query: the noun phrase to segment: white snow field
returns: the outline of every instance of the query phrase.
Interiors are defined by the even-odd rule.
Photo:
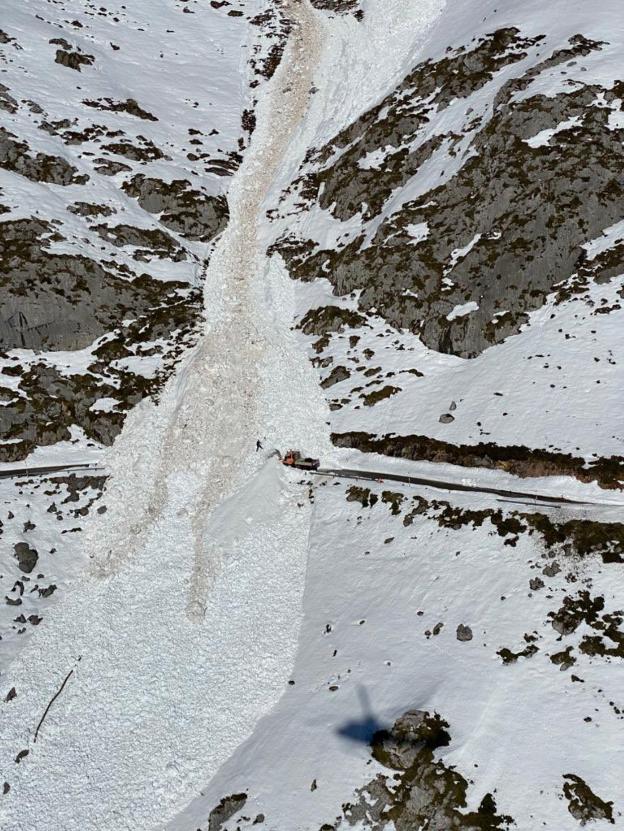
[[[143,176],[157,183],[183,182],[210,198],[220,198],[227,191],[244,136],[240,116],[253,102],[246,65],[259,37],[249,18],[265,9],[264,0],[245,0],[245,16],[228,15],[225,8],[167,0],[128,3],[112,0],[100,6],[66,0],[52,4],[42,0],[12,0],[2,4],[0,47],[0,90],[0,130],[27,144],[32,154],[48,153],[89,179],[81,185],[36,181],[0,163],[0,192],[3,245],[10,245],[10,226],[34,218],[49,223],[58,233],[42,255],[42,264],[61,253],[86,259],[88,268],[101,267],[126,280],[151,281],[156,295],[166,293],[173,280],[178,286],[167,299],[168,306],[195,304],[199,324],[205,264],[215,244],[196,229],[188,236],[166,228],[163,216],[148,211],[123,189],[130,177]],[[131,305],[81,349],[56,344],[0,350],[0,396],[2,400],[0,470],[50,464],[101,461],[107,439],[97,428],[98,415],[123,418],[128,393],[169,376],[176,355],[195,340],[185,324],[157,324],[153,335],[149,315],[138,318]],[[24,486],[6,480],[1,485],[3,548],[8,552],[0,572],[0,591],[7,601],[0,608],[0,656],[4,665],[34,632],[32,621],[47,620],[47,607],[56,602],[89,560],[80,534],[86,520],[71,510],[84,508],[68,500],[67,486],[40,482]],[[18,431],[5,416],[12,405],[27,405],[39,391],[24,376],[58,372],[60,384],[104,382],[105,393],[97,394],[85,418],[96,423],[96,435],[79,424],[70,396],[67,437],[60,441],[39,431],[35,416]],[[115,245],[102,230],[119,224],[150,234],[169,235],[178,254],[167,257],[138,245]],[[28,540],[38,551],[37,571],[25,579],[12,554],[14,544]],[[54,60],[61,39],[94,59],[77,71]],[[33,298],[22,316],[28,329],[47,319],[46,298]],[[91,103],[134,101],[142,112],[98,108]],[[117,342],[121,352],[102,362],[96,355]],[[64,313],[60,330],[70,330],[71,308]],[[20,436],[35,437],[23,452]],[[42,396],[57,399],[60,392],[49,390]],[[3,304],[2,326],[11,314]],[[98,281],[90,288],[98,303]],[[87,214],[75,212],[76,206],[87,209]],[[73,300],[79,316],[81,302]]]
[[[514,817],[517,829],[573,829],[578,826],[559,797],[562,773],[577,772],[599,792],[621,804],[621,721],[608,702],[622,700],[623,668],[582,665],[583,683],[575,683],[548,659],[561,648],[557,631],[539,629],[557,594],[567,591],[563,572],[547,580],[546,594],[529,590],[529,579],[541,573],[541,545],[525,537],[514,548],[504,547],[492,526],[451,531],[422,516],[407,527],[381,500],[371,509],[345,500],[345,485],[329,483],[317,490],[311,536],[303,620],[291,685],[280,701],[184,813],[167,827],[174,831],[200,828],[224,794],[248,794],[248,800],[236,819],[264,814],[267,829],[316,829],[334,822],[359,787],[387,770],[371,759],[368,740],[375,729],[386,728],[410,706],[438,712],[449,722],[452,741],[440,757],[470,781],[467,809],[475,810],[486,792],[494,793],[500,812]],[[624,579],[598,567],[583,568],[583,581],[594,581],[593,591],[604,593],[610,608],[620,607]],[[518,652],[528,644],[523,634],[540,631],[536,656],[505,667],[496,653],[504,646]],[[484,506],[477,498],[453,498],[453,504],[475,510]],[[456,640],[456,627],[470,625],[474,637],[469,643]],[[411,500],[410,490],[392,487]],[[372,485],[380,498],[385,485]],[[419,491],[428,500],[436,495]]]
[[[132,414],[107,463],[111,470],[106,513],[88,532],[92,571],[56,609],[43,637],[33,639],[11,666],[11,682],[19,692],[3,715],[2,768],[6,768],[27,744],[31,751],[12,777],[10,796],[1,806],[4,828],[96,829],[148,828],[166,820],[228,756],[280,695],[292,664],[300,619],[310,508],[305,491],[272,460],[254,452],[257,436],[277,445],[304,444],[316,453],[327,451],[325,409],[311,367],[293,351],[288,323],[292,316],[292,290],[274,265],[268,275],[256,229],[263,203],[286,148],[306,110],[313,67],[318,59],[322,20],[306,6],[292,2],[294,28],[281,66],[266,90],[251,147],[230,190],[231,221],[210,263],[206,279],[207,330],[163,394],[159,406],[142,404]],[[69,670],[75,672],[34,743],[32,727]]]
[[[238,169],[225,185],[206,175],[209,192],[227,192],[230,221],[214,243],[196,247],[192,285],[203,279],[205,327],[158,397],[135,405],[111,449],[93,445],[77,427],[71,440],[35,450],[28,462],[98,461],[108,473],[102,513],[60,518],[46,506],[72,494],[67,482],[43,497],[47,483],[0,481],[0,498],[24,528],[33,519],[46,549],[62,543],[54,560],[60,594],[30,636],[6,640],[0,704],[0,828],[5,831],[244,831],[417,831],[412,812],[421,804],[430,818],[417,826],[432,831],[570,831],[624,827],[623,503],[622,491],[561,475],[516,477],[507,471],[397,458],[333,446],[331,432],[410,433],[471,444],[486,440],[600,455],[622,452],[620,310],[596,319],[588,304],[546,302],[517,334],[470,360],[428,349],[417,336],[371,313],[362,325],[332,332],[322,352],[296,326],[311,307],[357,308],[358,293],[338,296],[323,273],[308,283],[292,280],[283,258],[266,250],[291,229],[331,250],[364,229],[368,247],[381,223],[409,199],[453,175],[464,157],[442,148],[409,182],[391,193],[378,216],[339,221],[317,205],[300,206],[296,182],[310,155],[386,96],[416,64],[506,25],[535,36],[547,31],[554,47],[574,32],[614,41],[599,61],[589,54],[586,82],[600,82],[619,70],[622,14],[614,0],[600,0],[601,16],[580,3],[566,16],[565,3],[507,0],[361,0],[334,11],[326,0],[279,0],[278,7],[293,22],[281,62],[273,77],[254,88],[256,124]],[[206,108],[224,112],[223,131],[234,148],[241,110],[248,105],[249,43],[273,37],[253,30],[248,19],[271,3],[163,3],[153,5],[163,38],[172,13],[223,14],[223,41],[216,26],[204,68],[193,36],[192,100],[204,93],[196,127],[208,134]],[[371,755],[371,737],[411,709],[437,713],[447,724],[450,742],[436,748],[433,782],[386,768]],[[553,505],[383,481],[383,474],[416,475],[576,500],[586,505]],[[351,391],[353,378],[322,386],[337,365],[397,379],[400,391],[368,408],[355,398],[338,409],[330,405]],[[431,131],[462,128],[469,108],[486,118],[496,92],[513,71],[506,66],[470,99],[457,98],[431,118]],[[271,451],[292,447],[323,460],[323,466],[378,470],[380,481],[341,480],[282,467]],[[163,103],[155,79],[139,88],[153,108],[170,109],[177,130],[175,54]],[[603,805],[587,817],[565,790],[568,776],[580,778]],[[590,303],[617,306],[622,277],[588,288]],[[582,71],[583,62],[535,79],[549,93]],[[619,222],[587,246],[594,258],[622,239]],[[45,357],[72,371],[89,363],[79,350]],[[477,237],[458,241],[448,272],[478,244]],[[411,246],[424,245],[432,230],[425,223],[410,225]],[[470,317],[478,303],[449,305],[448,320]],[[126,12],[140,31],[147,7],[135,0]],[[362,169],[383,171],[385,154],[366,155]],[[451,773],[464,797],[443,791]],[[95,495],[86,487],[75,504],[78,511]],[[224,77],[204,78],[214,58]],[[115,409],[115,398],[104,396],[97,406]],[[7,605],[1,624],[21,611]],[[538,150],[555,132],[527,146]],[[185,40],[167,46],[181,53]]]
[[[222,805],[210,828],[314,831],[339,828],[410,829],[415,826],[379,820],[379,792],[357,790],[389,770],[370,758],[369,736],[412,708],[438,712],[450,723],[451,743],[437,755],[469,782],[464,812],[476,811],[486,792],[494,794],[499,813],[512,817],[517,831],[572,831],[580,826],[562,792],[564,775],[577,774],[613,807],[613,821],[594,819],[590,828],[621,827],[624,807],[622,728],[624,673],[620,658],[593,659],[581,654],[572,669],[561,662],[562,649],[574,652],[592,627],[587,622],[565,637],[551,625],[552,615],[576,590],[602,597],[609,611],[620,609],[624,585],[621,563],[605,564],[598,557],[558,556],[533,535],[502,539],[495,523],[477,518],[480,511],[533,511],[526,503],[513,506],[496,499],[419,489],[418,497],[476,515],[473,523],[442,524],[429,513],[409,518],[415,491],[396,484],[355,483],[371,490],[378,503],[364,506],[345,483],[327,480],[316,488],[299,647],[290,685],[281,700],[189,806],[166,826],[171,831],[206,829],[210,812]],[[319,360],[308,336],[304,341],[324,380],[336,366],[376,367],[400,376],[401,392],[370,409],[356,400],[331,413],[332,431],[367,430],[375,434],[417,432],[451,441],[519,443],[590,454],[620,453],[623,441],[618,403],[623,365],[607,359],[618,355],[621,312],[596,326],[596,317],[573,303],[539,309],[521,334],[470,361],[428,350],[414,334],[389,329],[382,317],[334,335]],[[605,2],[603,19],[587,7],[568,19],[561,7],[506,3],[388,4],[369,2],[361,24],[347,17],[333,21],[316,83],[319,88],[305,124],[304,141],[317,148],[383,95],[417,61],[503,25],[522,25],[531,33],[551,32],[555,41],[569,31],[607,39],[615,6]],[[503,473],[334,450],[332,459],[345,467],[446,476],[464,482],[510,483],[514,478]],[[546,511],[555,523],[583,516],[619,524],[622,520],[622,494],[556,476],[522,481],[525,489],[611,504],[594,512]],[[328,249],[360,230],[361,216],[340,223],[314,205],[307,213],[293,210],[274,224],[273,236],[296,227]],[[299,316],[316,306],[358,307],[353,296],[338,297],[321,274],[316,282],[296,284]],[[592,303],[613,304],[621,290],[621,280],[590,288]],[[432,171],[425,167],[416,183],[424,192],[442,169],[452,176],[454,160],[446,155]],[[354,384],[347,379],[327,389],[328,400],[340,400]],[[452,400],[459,402],[452,424],[439,423]],[[402,189],[383,209],[391,213],[406,198]],[[471,627],[471,640],[463,643],[455,633],[460,624]],[[385,31],[392,31],[396,50],[383,41]],[[283,177],[287,183],[297,174],[294,162]],[[596,63],[589,78],[598,78],[605,67]],[[477,106],[489,107],[490,89]],[[230,794],[239,800],[224,814]],[[431,824],[441,831],[461,825]],[[574,332],[572,344],[565,340],[562,331]],[[398,493],[400,511],[390,509]],[[417,366],[423,378],[407,374]],[[373,219],[369,239],[381,220]]]

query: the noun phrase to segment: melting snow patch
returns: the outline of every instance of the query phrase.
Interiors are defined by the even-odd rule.
[[[581,122],[582,118],[579,116],[575,116],[559,124],[554,128],[546,129],[542,130],[528,139],[524,139],[524,142],[533,148],[543,147],[548,145],[551,138],[559,132],[563,131],[575,126]]]
[[[366,170],[375,169],[380,170],[388,154],[393,148],[387,145],[386,147],[376,149],[367,153],[363,158],[358,161],[358,168]]]
[[[114,410],[120,402],[116,399],[111,397],[98,398],[91,406],[90,411],[106,412],[110,412]]]
[[[429,235],[429,228],[427,222],[420,223],[407,225],[406,229],[409,235],[413,238],[413,242],[410,244],[417,244],[426,239]]]
[[[131,355],[113,362],[112,367],[123,370],[148,378],[155,378],[162,364],[161,356],[157,355]]]
[[[605,228],[600,236],[586,243],[582,246],[586,251],[588,259],[592,260],[605,251],[624,238],[624,220],[623,219],[611,226]]]
[[[614,110],[610,112],[607,125],[610,130],[618,130],[624,128],[624,113],[620,110]]]
[[[461,259],[465,257],[480,240],[482,235],[478,232],[466,246],[456,249],[455,248],[451,253],[449,266],[445,269],[445,273],[449,273]]]
[[[477,303],[473,301],[470,301],[464,304],[456,305],[446,317],[446,319],[450,321],[467,315],[478,309],[479,307]]]

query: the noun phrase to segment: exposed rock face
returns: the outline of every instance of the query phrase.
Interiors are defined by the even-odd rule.
[[[470,49],[456,51],[443,59],[418,65],[392,94],[309,159],[309,172],[300,182],[301,195],[344,221],[360,214],[365,223],[378,217],[392,196],[443,152],[450,166],[460,167],[443,185],[426,191],[418,198],[398,204],[369,237],[362,233],[340,250],[314,250],[314,242],[284,239],[281,250],[296,278],[327,277],[342,296],[358,289],[360,310],[376,309],[393,326],[412,329],[430,348],[471,358],[519,330],[557,285],[586,267],[582,244],[596,237],[624,214],[624,191],[619,173],[624,161],[624,132],[611,117],[620,111],[624,84],[617,81],[612,88],[576,83],[573,90],[552,95],[530,94],[530,83],[542,72],[602,49],[603,44],[576,35],[566,46],[503,84],[494,99],[492,117],[484,125],[480,116],[464,126],[465,134],[431,132],[430,120],[456,100],[468,97],[494,78],[497,72],[526,58],[542,38],[525,38],[515,28],[497,30]]]
[[[324,334],[339,331],[347,325],[354,327],[365,323],[365,318],[360,314],[344,308],[336,306],[325,306],[323,307],[317,307],[309,310],[300,322],[299,327],[305,334]]]
[[[150,229],[140,228],[124,224],[115,226],[101,225],[94,227],[101,237],[119,247],[130,246],[144,249],[144,251],[135,253],[135,259],[144,258],[149,255],[154,255],[160,258],[166,258],[176,262],[186,259],[187,255],[184,249],[178,245],[171,235],[158,228]]]
[[[84,217],[105,216],[109,216],[114,213],[114,209],[108,206],[79,201],[67,208],[68,212]]]
[[[584,634],[578,646],[580,653],[594,658],[603,658],[607,660],[614,658],[624,658],[624,632],[621,627],[624,621],[624,613],[620,610],[605,613],[605,600],[603,596],[592,597],[588,591],[580,591],[575,597],[566,596],[560,609],[555,612],[550,612],[548,616],[551,620],[552,626],[562,637],[567,637],[575,633],[581,624],[585,624],[585,631],[592,634]]]
[[[18,348],[67,350],[84,348],[126,318],[139,316],[163,300],[163,285],[149,279],[139,278],[128,280],[109,272],[96,262],[85,257],[51,253],[48,248],[53,229],[50,224],[39,220],[26,219],[4,222],[0,226],[0,347],[4,349]]]
[[[5,389],[0,374],[0,397],[2,405],[1,436],[6,443],[1,446],[0,458],[8,462],[24,458],[34,447],[69,439],[72,425],[79,425],[90,439],[109,445],[118,433],[128,410],[147,395],[153,395],[164,381],[161,375],[145,377],[124,363],[162,351],[162,346],[147,348],[145,342],[169,342],[174,331],[182,341],[193,331],[201,312],[200,292],[189,292],[185,284],[171,282],[164,284],[144,276],[131,279],[114,274],[85,257],[53,254],[45,247],[51,226],[36,219],[2,223],[0,234],[4,247],[0,248],[0,343],[5,349],[18,348],[68,350],[87,347],[100,336],[107,335],[93,350],[87,372],[64,373],[42,361],[24,367],[7,365],[1,372],[19,386]],[[99,400],[118,402],[112,407],[98,407]]]
[[[63,38],[53,38],[49,43],[62,47],[56,53],[55,62],[61,65],[75,70],[80,72],[82,66],[89,66],[93,64],[95,59],[93,55],[83,53],[81,49],[77,47],[73,47],[68,41]]]
[[[312,6],[320,10],[340,13],[357,12],[360,4],[360,0],[311,0]]]
[[[127,113],[143,120],[152,121],[158,121],[158,118],[140,106],[135,99],[128,99],[124,101],[115,101],[109,97],[96,100],[87,100],[83,102],[87,106],[106,111]]]
[[[13,113],[17,112],[18,106],[17,100],[9,94],[9,89],[5,84],[0,84],[0,110],[4,110],[7,112]]]
[[[221,831],[228,820],[244,806],[247,800],[247,795],[243,793],[229,795],[223,798],[218,805],[211,811],[208,822],[208,831]]]
[[[432,831],[485,831],[509,828],[513,825],[512,817],[498,814],[496,804],[491,794],[485,794],[476,811],[465,811],[467,803],[468,782],[461,774],[436,759],[434,752],[450,743],[449,726],[439,715],[417,710],[410,710],[397,720],[389,731],[379,731],[372,739],[372,755],[382,765],[394,772],[392,777],[379,775],[356,792],[357,801],[343,805],[343,817],[337,825],[328,828],[362,827],[374,831],[383,831],[391,821],[396,831],[412,831],[417,828],[426,828]]]
[[[34,181],[66,186],[72,184],[84,184],[89,178],[87,174],[79,175],[77,169],[61,157],[40,153],[34,156],[30,155],[28,145],[24,142],[18,140],[4,128],[0,127],[0,167],[13,171]]]
[[[158,179],[137,175],[124,185],[124,190],[131,196],[136,198],[143,209],[151,213],[160,214],[160,221],[168,228],[192,240],[208,241],[224,229],[229,215],[225,198],[218,196],[207,196],[192,188],[190,182],[183,180],[175,180],[170,183],[166,183]]]
[[[19,542],[14,545],[14,555],[18,562],[18,566],[22,572],[31,573],[37,564],[38,558],[38,551],[25,542]]]
[[[518,445],[504,446],[493,443],[482,443],[471,445],[458,445],[421,435],[399,436],[394,435],[376,436],[362,432],[332,433],[332,440],[337,446],[357,448],[363,452],[370,452],[410,459],[449,463],[472,467],[497,468],[521,477],[552,475],[569,475],[586,482],[595,481],[604,488],[619,488],[624,480],[624,458],[619,456],[598,459],[587,463],[584,458],[565,453],[537,450]]]
[[[613,824],[615,821],[613,815],[613,801],[606,802],[596,795],[582,778],[573,774],[566,774],[564,778],[564,783],[563,787],[564,795],[568,801],[568,810],[579,822],[581,826],[585,826],[589,821],[606,820]]]
[[[142,137],[137,137],[134,142],[126,141],[118,141],[103,145],[101,149],[124,157],[132,161],[147,162],[161,159],[165,157],[164,153],[152,142]]]

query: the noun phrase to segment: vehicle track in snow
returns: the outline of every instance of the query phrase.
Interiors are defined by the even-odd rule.
[[[134,552],[160,518],[170,497],[170,478],[180,471],[196,480],[194,503],[188,506],[193,531],[193,567],[187,607],[187,616],[196,621],[205,614],[206,597],[220,560],[219,549],[211,546],[206,534],[211,511],[242,485],[247,477],[241,466],[260,432],[257,415],[258,378],[257,370],[267,346],[255,323],[251,286],[260,276],[265,254],[259,242],[258,228],[265,201],[293,135],[306,113],[312,84],[312,73],[320,54],[321,42],[318,19],[306,0],[283,0],[281,6],[293,24],[274,86],[259,113],[257,129],[229,192],[230,221],[209,262],[204,287],[204,304],[207,321],[205,333],[184,369],[185,390],[173,411],[161,441],[160,460],[146,509],[133,523],[134,538],[124,545],[116,545],[105,559],[97,561],[96,570],[100,576],[114,575]]]

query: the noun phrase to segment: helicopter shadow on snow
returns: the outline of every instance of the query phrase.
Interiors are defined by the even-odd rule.
[[[362,710],[362,717],[348,721],[337,729],[337,734],[356,743],[370,744],[373,735],[386,727],[374,714],[372,708],[369,695],[366,687],[362,685],[358,685],[357,690],[357,694]]]

